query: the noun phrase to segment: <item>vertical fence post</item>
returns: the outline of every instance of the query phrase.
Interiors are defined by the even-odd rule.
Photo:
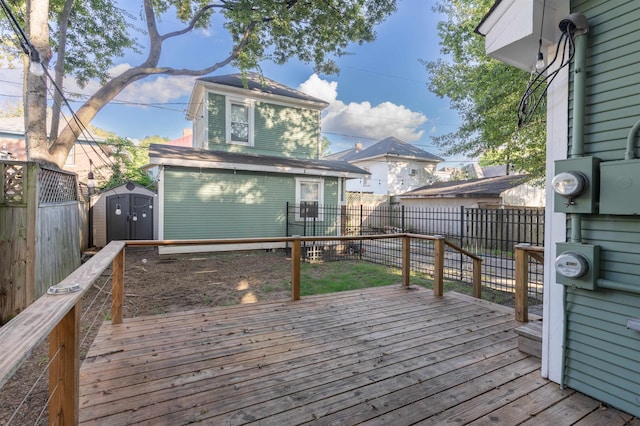
[[[404,289],[408,289],[410,285],[410,252],[411,238],[405,234],[402,238],[402,285]]]
[[[473,259],[473,276],[472,280],[473,293],[473,297],[481,299],[481,294],[482,284],[481,280],[482,274],[482,259]]]
[[[289,235],[289,202],[286,202],[286,211],[285,230],[285,236],[288,237]]]
[[[300,238],[295,238],[292,244],[291,257],[292,284],[292,301],[300,300],[300,264],[301,242]]]
[[[434,240],[434,277],[433,290],[435,296],[442,296],[443,294],[444,263],[445,257],[445,240],[443,236],[435,236],[438,238]]]
[[[74,425],[78,424],[79,378],[79,326],[80,310],[78,302],[56,326],[50,334],[49,339],[49,357],[51,361],[49,369],[49,393],[50,399],[48,405],[49,424]]]
[[[405,231],[406,233],[405,218],[405,207],[403,204],[401,207],[401,226],[403,234]]]
[[[460,230],[459,228],[460,236],[460,247],[464,249],[464,236],[465,232],[464,223],[464,211],[465,207],[460,205]],[[459,252],[459,264],[460,280],[462,281],[464,278],[464,263],[463,254]]]
[[[515,246],[515,320],[521,322],[528,322],[528,256],[525,247],[529,245],[519,244]]]
[[[125,251],[123,248],[114,258],[112,264],[112,303],[111,316],[112,324],[121,324],[123,319],[123,311],[124,293],[123,289],[124,285],[124,259]]]

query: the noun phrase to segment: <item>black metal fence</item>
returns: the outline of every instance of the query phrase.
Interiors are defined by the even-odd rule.
[[[483,258],[482,281],[484,286],[503,291],[513,292],[515,285],[515,271],[514,246],[521,243],[544,245],[544,208],[487,209],[483,208],[413,208],[383,204],[376,206],[352,205],[337,206],[309,204],[296,205],[287,203],[286,235],[317,236],[344,235],[365,235],[406,232],[428,235],[439,235]],[[308,261],[321,260],[328,261],[353,257],[390,266],[401,265],[401,241],[387,240],[354,242],[350,244],[328,243],[316,244],[303,248],[303,257]],[[472,261],[460,253],[447,249],[445,261],[445,278],[470,282],[472,278]],[[433,273],[433,244],[428,241],[413,241],[411,249],[412,270]],[[530,296],[542,302],[543,266],[532,259],[529,266]]]

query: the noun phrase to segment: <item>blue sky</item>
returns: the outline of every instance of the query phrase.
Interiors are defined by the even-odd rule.
[[[351,54],[338,59],[339,75],[314,75],[312,65],[293,61],[281,66],[268,62],[261,63],[264,76],[331,102],[323,120],[324,135],[332,142],[330,151],[335,152],[351,147],[359,140],[366,146],[388,136],[394,136],[417,145],[428,152],[439,154],[438,148],[433,145],[431,136],[455,131],[459,123],[457,112],[449,110],[449,100],[438,98],[427,89],[427,72],[418,59],[432,60],[441,57],[436,25],[441,18],[432,9],[435,0],[398,0],[398,11],[377,27],[377,39],[372,43],[351,46],[348,50]],[[103,109],[93,121],[94,125],[112,131],[124,137],[139,138],[154,135],[176,138],[181,136],[184,128],[191,128],[191,122],[186,120],[184,113],[194,78],[160,76],[139,81],[125,90],[114,102]],[[160,65],[195,67],[208,65],[206,58],[220,59],[229,51],[230,39],[216,21],[209,30],[173,41],[164,48]],[[144,57],[132,55],[123,58],[113,72],[140,63]],[[161,23],[161,31],[175,29],[180,23],[168,16]],[[140,15],[140,2],[120,1],[136,16]],[[225,67],[215,74],[226,74],[236,72],[232,67]],[[88,86],[89,91],[97,89],[97,83]],[[0,79],[5,80],[5,72],[0,72]],[[81,90],[67,85],[69,91]]]

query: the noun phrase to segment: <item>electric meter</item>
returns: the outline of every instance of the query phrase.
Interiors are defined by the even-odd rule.
[[[587,187],[587,179],[584,174],[574,171],[562,172],[556,175],[551,182],[554,192],[564,197],[571,198],[575,197],[583,193]]]
[[[569,278],[579,278],[587,273],[589,266],[587,259],[579,253],[571,252],[564,252],[557,257],[555,261],[555,267],[557,272],[563,276]]]

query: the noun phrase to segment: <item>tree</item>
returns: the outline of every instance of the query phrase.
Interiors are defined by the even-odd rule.
[[[424,61],[429,77],[429,89],[440,97],[449,97],[453,109],[457,110],[463,121],[458,131],[433,138],[435,143],[444,150],[443,155],[457,155],[462,154],[481,159],[481,163],[487,165],[508,164],[515,170],[528,173],[533,178],[543,178],[545,173],[545,106],[541,105],[538,111],[528,125],[518,129],[517,112],[519,102],[528,85],[530,74],[490,58],[485,53],[484,39],[473,31],[477,25],[493,4],[494,0],[443,0],[433,8],[448,18],[438,24],[440,39],[441,53],[449,58],[428,62]]]
[[[333,73],[337,70],[333,57],[345,54],[345,48],[352,42],[362,43],[375,40],[374,27],[395,10],[396,0],[305,1],[299,0],[219,0],[215,3],[204,0],[141,0],[148,47],[146,60],[114,77],[107,76],[107,71],[117,56],[121,56],[127,49],[140,49],[141,45],[130,32],[130,16],[110,0],[9,0],[14,10],[24,7],[27,33],[41,61],[46,67],[51,60],[55,60],[56,82],[61,88],[65,76],[72,76],[81,84],[98,77],[104,85],[77,110],[77,120],[71,121],[59,134],[52,132],[48,140],[42,118],[47,105],[45,78],[29,74],[26,83],[26,126],[29,131],[27,146],[31,158],[62,165],[77,136],[104,106],[129,85],[148,76],[160,75],[205,76],[230,63],[243,71],[259,68],[260,61],[267,59],[281,65],[293,57],[314,65],[317,72]],[[201,28],[207,28],[215,23],[221,24],[232,38],[233,46],[229,52],[213,52],[210,65],[199,69],[187,69],[162,66],[160,60],[166,42]],[[184,26],[174,31],[160,34],[157,23],[160,18],[173,12]],[[50,38],[49,25],[53,30]]]
[[[112,156],[115,161],[109,166],[103,166],[111,169],[110,178],[105,182],[101,183],[100,188],[107,189],[118,186],[129,181],[137,183],[143,186],[147,187],[153,184],[152,179],[141,168],[149,163],[149,145],[153,143],[165,143],[169,141],[169,138],[154,135],[145,137],[144,139],[136,143],[129,139],[115,137],[107,139],[106,143],[114,149]]]

